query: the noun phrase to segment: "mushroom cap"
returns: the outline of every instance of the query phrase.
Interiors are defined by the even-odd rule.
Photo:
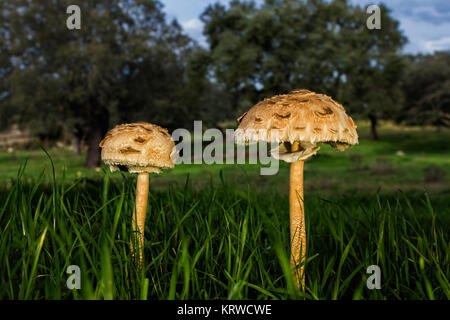
[[[156,173],[160,173],[162,169],[174,168],[173,152],[175,151],[175,145],[170,135],[166,129],[150,123],[142,122],[128,124],[121,124],[108,131],[104,138],[99,145],[102,149],[101,153],[101,157],[104,163],[110,166],[111,171],[119,170],[120,167],[126,167],[129,172],[136,173],[143,172]]]
[[[235,133],[235,141],[239,144],[245,144],[259,141],[274,142],[293,142],[298,141],[303,144],[328,143],[333,147],[341,151],[358,143],[358,136],[356,130],[356,126],[351,117],[347,115],[342,105],[338,103],[328,96],[323,94],[319,94],[303,89],[292,90],[287,94],[277,95],[259,102],[247,112],[237,119],[239,126]]]

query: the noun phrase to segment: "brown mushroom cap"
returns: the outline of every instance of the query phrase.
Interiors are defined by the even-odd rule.
[[[101,157],[104,163],[110,166],[111,171],[115,171],[120,169],[120,167],[126,167],[131,173],[148,172],[160,173],[161,169],[174,168],[174,162],[171,156],[175,146],[173,141],[170,135],[166,129],[153,124],[142,122],[126,124],[118,125],[107,133],[99,145],[102,148]]]
[[[342,151],[359,142],[355,123],[345,112],[343,106],[324,94],[319,94],[306,90],[298,89],[288,93],[267,98],[253,106],[250,110],[238,118],[239,126],[235,133],[235,141],[239,144],[243,144],[261,141],[282,143],[279,148],[280,154],[286,155],[290,153],[289,144],[298,141],[302,147],[302,151],[292,158],[288,156],[284,158],[280,156],[280,159],[291,162],[306,158],[316,153],[319,148],[316,143],[327,143],[338,150]]]

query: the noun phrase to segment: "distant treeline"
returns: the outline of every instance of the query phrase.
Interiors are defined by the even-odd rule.
[[[401,50],[407,40],[399,29],[399,23],[391,17],[389,9],[381,5],[381,29],[369,30],[366,25],[367,15],[365,8],[352,5],[344,0],[327,1],[315,0],[267,0],[260,4],[249,1],[231,1],[228,6],[212,4],[201,14],[207,46],[201,46],[185,34],[176,20],[168,21],[160,1],[110,0],[83,1],[80,5],[82,19],[80,30],[69,30],[66,25],[67,9],[73,0],[43,1],[3,0],[0,4],[2,18],[0,22],[0,129],[17,123],[42,140],[49,141],[69,135],[77,146],[83,143],[88,146],[87,167],[97,166],[99,159],[98,141],[110,127],[121,122],[144,121],[156,123],[172,130],[179,127],[191,128],[194,119],[202,119],[207,126],[216,126],[219,122],[232,121],[241,113],[263,98],[298,88],[305,88],[330,95],[345,106],[351,117],[369,119],[372,124],[372,137],[377,139],[376,124],[381,119],[391,119],[408,124],[450,126],[450,52],[419,56],[402,55]]]

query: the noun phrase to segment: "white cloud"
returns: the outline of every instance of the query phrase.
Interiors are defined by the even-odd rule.
[[[192,19],[191,19],[185,22],[182,22],[181,24],[185,31],[189,33],[192,32],[201,32],[203,28],[203,22],[196,18]]]
[[[413,7],[411,10],[412,15],[417,19],[420,20],[428,21],[431,23],[436,24],[448,22],[450,19],[450,11],[444,10],[438,10],[442,8],[438,8],[430,6],[419,6],[417,7]]]
[[[422,44],[426,51],[431,52],[435,51],[439,51],[450,50],[450,37],[446,37],[437,40],[425,41]]]
[[[400,28],[408,39],[409,42],[404,46],[404,52],[411,53],[431,53],[437,50],[449,50],[450,46],[448,42],[450,35],[450,1],[446,0],[411,0],[407,1],[403,0],[391,0],[387,1],[373,0],[352,0],[351,2],[356,5],[365,6],[369,4],[382,2],[386,4],[388,8],[392,10],[391,16],[400,22]]]
[[[449,41],[450,37],[450,21],[445,23],[437,24],[433,24],[427,21],[422,20],[418,20],[414,17],[400,17],[400,27],[408,38],[409,41],[403,51],[410,53],[416,53],[420,52],[425,53],[431,53],[437,50],[450,50],[450,45]]]
[[[202,21],[196,18],[194,18],[180,23],[186,33],[193,39],[198,42],[198,44],[204,47],[207,47],[207,44],[206,39],[203,34],[202,35],[204,25]]]
[[[394,16],[397,17],[404,16],[413,17],[417,20],[421,20],[428,21],[432,23],[439,23],[449,21],[450,17],[450,2],[447,0],[407,0],[409,1],[401,0],[388,0],[390,1],[382,0],[351,0],[352,3],[361,6],[365,6],[372,4],[384,3],[388,8],[392,10]]]

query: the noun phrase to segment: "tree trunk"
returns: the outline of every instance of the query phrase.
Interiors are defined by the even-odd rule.
[[[101,155],[101,150],[99,144],[102,139],[108,128],[109,122],[109,114],[107,109],[100,107],[101,104],[95,99],[92,103],[93,106],[99,106],[96,113],[91,114],[91,120],[89,123],[87,134],[87,145],[88,147],[85,165],[86,168],[95,168],[100,165]]]
[[[88,132],[87,143],[88,147],[86,160],[85,165],[86,168],[94,168],[99,166],[100,162],[100,149],[99,144],[102,138],[103,133],[101,129],[101,126],[95,126]]]
[[[377,125],[377,117],[374,115],[369,115],[369,117],[371,124],[371,136],[372,140],[378,140]]]
[[[81,140],[79,136],[78,135],[74,135],[73,138],[73,149],[75,156],[79,157],[81,153],[81,149],[80,144],[81,146]]]

